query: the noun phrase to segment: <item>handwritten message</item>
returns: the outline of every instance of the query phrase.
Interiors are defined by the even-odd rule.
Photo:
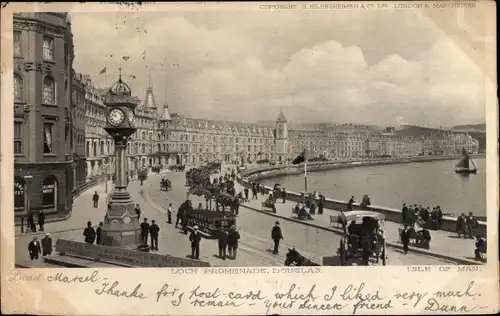
[[[330,284],[326,291],[324,282],[320,286],[316,284],[302,286],[298,283],[283,284],[280,288],[271,291],[257,288],[240,287],[239,291],[225,289],[222,285],[204,284],[188,287],[166,281],[153,286],[146,286],[142,283],[132,283],[106,277],[103,272],[95,270],[83,275],[76,275],[69,272],[56,272],[45,275],[41,273],[34,275],[23,274],[20,270],[14,270],[9,277],[9,281],[30,283],[35,282],[46,282],[53,284],[76,286],[84,286],[90,290],[90,294],[101,297],[131,300],[146,301],[150,304],[160,304],[175,307],[186,305],[195,310],[208,307],[217,308],[256,308],[267,314],[290,312],[308,313],[368,314],[377,312],[390,314],[405,306],[418,310],[423,310],[428,312],[461,313],[479,312],[486,307],[478,304],[476,299],[481,296],[474,281],[461,288],[451,288],[426,292],[412,291],[398,291],[382,293],[379,289],[364,282],[345,285]]]

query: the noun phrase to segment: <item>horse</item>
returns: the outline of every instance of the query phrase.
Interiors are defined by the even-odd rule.
[[[295,265],[296,266],[320,266],[320,264],[318,264],[308,259],[303,256],[293,248],[294,249],[288,249],[288,252],[286,256],[285,262],[285,266]]]

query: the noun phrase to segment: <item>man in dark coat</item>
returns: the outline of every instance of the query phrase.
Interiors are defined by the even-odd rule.
[[[137,216],[137,220],[140,221],[141,212],[141,208],[140,208],[139,204],[136,204],[135,208],[135,212]]]
[[[141,232],[141,240],[143,244],[147,245],[148,243],[148,238],[150,227],[150,225],[147,218],[144,218],[144,219],[140,226]]]
[[[192,252],[191,255],[192,259],[196,259],[197,260],[199,259],[200,247],[201,235],[198,230],[198,226],[195,225],[194,228],[193,232],[190,234],[189,239],[191,243],[191,248]]]
[[[226,260],[226,252],[228,244],[228,233],[226,229],[224,229],[220,231],[220,234],[218,240],[219,253],[219,257],[223,259],[224,260]]]
[[[438,231],[441,227],[442,219],[443,215],[442,211],[439,205],[435,208],[437,208],[436,213],[437,213],[436,228]]]
[[[90,221],[87,222],[87,228],[84,230],[83,234],[85,243],[92,244],[94,243],[96,237],[96,233]]]
[[[353,207],[353,203],[355,202],[354,200],[354,196],[352,196],[349,200],[347,205],[347,209],[348,211],[352,211]]]
[[[29,211],[28,216],[27,222],[29,229],[30,227],[31,232],[37,232],[33,214],[33,211]]]
[[[468,238],[473,239],[474,229],[477,225],[477,221],[472,212],[469,212],[469,214],[466,218],[466,222],[467,236]]]
[[[30,255],[31,260],[38,259],[41,252],[41,247],[37,237],[35,236],[28,246],[28,250]]]
[[[52,252],[52,238],[51,238],[49,233],[46,233],[45,237],[43,238],[41,242],[42,248],[42,254],[43,256],[50,255]]]
[[[401,233],[401,234],[400,238],[403,244],[403,249],[406,256],[407,253],[410,240],[410,233],[408,225],[404,224],[404,229]]]
[[[403,203],[403,206],[401,211],[402,217],[402,222],[404,225],[409,224],[409,210],[406,204],[407,203]]]
[[[465,213],[463,213],[457,218],[456,227],[456,231],[458,234],[458,236],[460,239],[462,234],[466,239],[466,220]]]
[[[96,244],[101,244],[101,240],[102,230],[103,222],[100,222],[99,225],[96,230]]]
[[[244,189],[245,200],[248,201],[249,199],[249,190],[246,186]]]
[[[158,238],[160,229],[158,225],[155,222],[155,220],[152,220],[152,223],[149,230],[150,231],[151,239],[151,249],[154,250],[158,251]]]
[[[229,255],[232,259],[236,259],[237,254],[238,242],[239,238],[240,240],[240,235],[238,231],[237,232],[236,227],[234,224],[229,231],[228,240],[228,251]]]
[[[38,215],[38,222],[40,231],[44,231],[45,218],[45,214],[42,208],[42,211],[41,209]]]
[[[97,208],[98,206],[99,196],[96,190],[95,192],[92,199],[93,200],[93,204],[94,208]]]
[[[274,242],[274,245],[273,254],[277,255],[279,251],[279,244],[281,239],[283,239],[282,231],[281,230],[279,221],[276,221],[275,225],[272,229],[271,236]]]

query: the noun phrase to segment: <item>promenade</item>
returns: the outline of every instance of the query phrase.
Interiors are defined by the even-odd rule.
[[[282,266],[288,248],[293,247],[306,257],[326,266],[335,266],[340,264],[337,252],[342,235],[329,230],[306,225],[299,221],[280,220],[280,225],[284,234],[284,238],[280,244],[280,253],[277,257],[271,254],[272,250],[271,229],[278,218],[254,210],[247,205],[241,205],[236,224],[241,236],[239,248],[240,253],[246,252],[251,254],[254,262],[259,256],[263,260],[272,260],[271,265]],[[186,199],[185,172],[173,172],[162,176],[152,176],[144,183],[144,195],[148,203],[159,209],[166,209],[169,203],[173,203],[174,217],[178,207]],[[456,262],[419,253],[411,253],[404,255],[400,249],[388,248],[388,265],[421,265],[452,264]],[[161,177],[170,179],[173,185],[171,191],[159,191]],[[206,204],[202,197],[192,195],[190,197],[195,207],[200,203]],[[217,243],[217,240],[203,240],[204,244],[212,242]],[[259,200],[264,199],[259,196]],[[233,267],[237,264],[233,262]]]
[[[28,261],[38,267],[56,267],[44,264],[42,257],[36,263],[30,262],[27,248],[34,235],[40,239],[44,237],[45,233],[50,233],[54,246],[57,238],[83,242],[83,231],[86,226],[87,221],[91,221],[95,228],[104,218],[106,199],[105,185],[102,184],[88,190],[74,200],[72,216],[65,220],[56,222],[46,223],[44,232],[38,231],[38,224],[36,233],[21,233],[20,227],[16,227],[15,234],[15,262],[21,264]],[[162,204],[162,208],[147,203],[140,191],[146,187],[141,187],[138,181],[131,181],[128,190],[135,202],[141,206],[141,221],[145,216],[150,223],[153,218],[160,227],[159,242],[159,249],[158,254],[167,254],[179,257],[189,257],[191,250],[188,236],[181,233],[180,229],[175,229],[175,212],[173,216],[173,224],[168,224],[165,211],[169,204]],[[236,260],[222,260],[217,257],[218,251],[218,245],[216,240],[201,240],[200,260],[209,262],[214,266],[271,266],[282,265],[283,257],[275,258],[271,254],[255,256],[251,249],[247,252],[244,248],[238,254]],[[99,207],[93,208],[92,196],[96,190],[100,196]],[[108,189],[110,193],[113,187],[111,182]],[[159,175],[150,177],[159,179]]]
[[[445,259],[456,260],[457,262],[470,263],[474,262],[481,263],[474,260],[475,239],[459,239],[456,234],[450,232],[437,230],[439,231],[430,231],[432,239],[429,250],[410,245],[409,251],[425,254]],[[322,215],[318,214],[312,215],[313,220],[300,220],[292,216],[292,209],[297,203],[286,200],[283,204],[279,198],[276,204],[276,214],[268,209],[262,210],[261,203],[266,200],[269,194],[263,195],[258,194],[258,199],[249,199],[250,201],[241,205],[250,209],[273,216],[297,222],[306,225],[310,225],[318,228],[332,231],[342,235],[342,229],[330,224],[330,216],[338,217],[340,212],[335,210],[325,209]],[[391,247],[402,248],[402,244],[399,240],[399,229],[403,228],[403,225],[393,222],[385,221],[386,243]],[[235,184],[237,192],[242,191],[243,187],[239,184]],[[251,189],[249,196],[251,198]]]
[[[295,204],[291,202],[277,203],[277,214],[272,214],[268,211],[261,211],[261,203],[267,196],[259,196],[258,200],[252,200],[240,207],[237,225],[241,235],[238,257],[234,260],[223,260],[219,258],[217,240],[202,239],[201,246],[200,259],[209,262],[214,266],[283,266],[287,248],[295,247],[301,254],[323,265],[338,265],[336,253],[341,237],[339,229],[329,228],[329,214],[336,215],[335,211],[325,210],[324,215],[316,215],[312,221],[299,221],[291,218],[291,209]],[[172,172],[167,174],[151,175],[141,188],[139,181],[132,181],[128,188],[134,202],[140,204],[142,210],[141,219],[145,217],[150,221],[154,219],[160,227],[159,246],[159,253],[182,257],[187,257],[190,253],[190,243],[187,236],[167,222],[166,210],[169,202],[173,204],[172,220],[175,224],[177,207],[185,200],[187,189],[184,185],[185,172]],[[91,221],[94,227],[104,218],[106,196],[104,183],[85,192],[75,199],[72,216],[68,220],[46,224],[43,232],[21,234],[20,228],[16,226],[15,250],[17,264],[29,260],[27,246],[35,233],[41,239],[46,231],[51,234],[54,244],[58,238],[79,241],[83,241],[82,234],[87,222]],[[437,232],[448,234],[441,238],[434,233],[430,253],[420,249],[411,249],[417,252],[404,255],[400,249],[388,248],[388,265],[405,265],[448,264],[457,261],[449,258],[451,252],[458,256],[457,251],[462,251],[462,256],[472,258],[474,241],[446,238],[451,233]],[[270,236],[271,229],[277,217],[284,219],[280,221],[285,238],[281,244],[280,253],[276,256],[271,253],[272,243]],[[388,243],[393,242],[397,247],[397,223],[386,222]],[[159,184],[162,177],[169,178],[173,184],[172,191],[160,191]],[[93,208],[92,197],[95,190],[100,195],[99,208]],[[195,206],[204,200],[200,197],[191,196]],[[445,252],[446,256],[440,258],[435,255],[436,249]],[[238,191],[242,188],[236,184]],[[463,249],[469,246],[469,250]],[[113,189],[111,184],[109,190]]]

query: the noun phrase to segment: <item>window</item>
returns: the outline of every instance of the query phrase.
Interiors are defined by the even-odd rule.
[[[19,31],[14,31],[13,34],[13,53],[15,57],[20,57],[22,53],[21,48],[21,32]]]
[[[23,150],[22,146],[23,140],[23,123],[21,122],[14,122],[14,154],[22,154]]]
[[[23,101],[24,88],[24,84],[23,80],[21,76],[17,74],[14,74],[14,101],[21,102]]]
[[[54,41],[53,39],[48,37],[44,37],[43,40],[43,59],[46,60],[54,60]]]
[[[44,154],[52,154],[53,152],[53,141],[52,143],[53,137],[52,138],[53,132],[53,127],[54,123],[50,122],[46,122],[45,124],[44,122],[44,132],[43,136],[44,144]]]
[[[46,104],[55,104],[55,85],[54,81],[51,77],[47,76],[45,76],[43,80],[43,103]]]

